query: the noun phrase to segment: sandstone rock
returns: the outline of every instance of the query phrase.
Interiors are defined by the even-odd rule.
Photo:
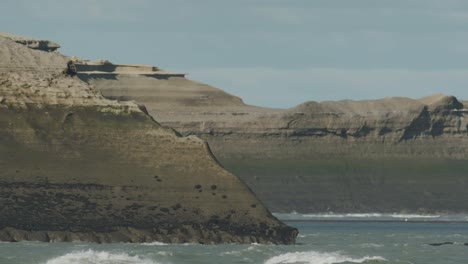
[[[0,37],[6,38],[16,42],[17,43],[22,44],[30,48],[49,52],[51,51],[55,51],[60,48],[60,47],[61,46],[54,42],[48,40],[44,40],[26,37],[19,36],[7,33],[1,32],[0,33]]]
[[[149,113],[163,124],[174,128],[183,135],[196,135],[208,141],[215,155],[225,167],[239,175],[272,210],[278,212],[393,212],[468,212],[468,204],[458,202],[468,198],[468,150],[466,146],[468,142],[468,110],[463,109],[463,102],[452,96],[438,95],[417,99],[396,97],[377,100],[324,102],[307,102],[289,109],[270,109],[246,105],[238,98],[213,87],[188,80],[182,77],[152,78],[141,75],[117,74],[110,78],[100,75],[78,73],[79,77],[95,86],[106,97],[122,101],[134,100],[145,105]]]
[[[137,242],[161,241],[171,243],[229,243],[233,242],[294,243],[297,230],[287,226],[274,218],[245,184],[218,164],[206,143],[195,136],[181,137],[173,130],[162,126],[133,102],[120,102],[106,99],[97,91],[77,78],[64,74],[69,59],[59,54],[34,50],[4,37],[0,38],[0,146],[0,240],[9,241],[31,240],[48,241]]]

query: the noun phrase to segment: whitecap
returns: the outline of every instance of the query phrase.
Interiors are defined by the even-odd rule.
[[[319,233],[317,233],[301,234],[301,232],[298,236],[298,238],[302,238],[315,237],[319,237],[323,235]]]
[[[444,216],[440,215],[409,214],[393,213],[342,213],[344,214],[336,213],[321,213],[305,214],[301,214],[294,212],[289,214],[275,213],[274,215],[280,219],[285,220],[303,220],[332,219],[366,219],[389,220],[405,220],[407,221],[411,219],[420,220],[438,220],[443,221],[445,218],[450,219],[454,218],[458,219],[461,217],[458,215],[448,215]]]
[[[161,251],[154,253],[154,255],[165,256],[173,256],[173,253],[172,252],[164,251]]]
[[[368,243],[361,244],[361,247],[364,248],[379,248],[384,246],[383,244],[369,243]]]
[[[262,248],[262,245],[260,244],[251,244],[251,246],[250,246],[245,250],[250,251],[258,251],[261,246]]]
[[[49,260],[44,264],[109,264],[158,264],[158,263],[148,259],[143,258],[139,256],[132,256],[125,253],[114,253],[103,251],[86,250],[88,251],[75,251]]]
[[[362,263],[366,261],[385,261],[386,259],[382,257],[378,256],[367,256],[360,258],[354,258],[349,256],[343,255],[338,252],[323,252],[309,251],[307,252],[293,252],[287,253],[272,257],[265,262],[265,264],[290,264],[295,263],[318,264],[330,264],[346,262],[357,263]]]
[[[140,245],[149,246],[160,246],[171,245],[166,243],[156,241],[154,242],[150,242],[140,243]]]
[[[223,252],[219,255],[221,256],[225,256],[232,255],[239,256],[241,255],[243,251],[237,251],[233,250],[235,251],[231,251]]]
[[[246,252],[250,252],[254,251],[259,252],[261,251],[260,248],[262,245],[257,243],[253,243],[248,247],[240,250],[236,250],[223,252],[220,254],[221,256],[230,255],[241,255],[245,253]]]
[[[394,218],[403,218],[408,219],[429,218],[439,218],[442,216],[438,215],[427,215],[409,214],[391,214],[390,216]]]

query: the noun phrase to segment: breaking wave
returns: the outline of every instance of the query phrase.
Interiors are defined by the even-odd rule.
[[[44,264],[159,264],[159,263],[137,256],[131,256],[125,253],[113,253],[102,251],[86,250],[88,251],[78,251],[72,252],[49,260]]]
[[[453,222],[451,221],[463,222],[468,221],[468,214],[440,215],[432,214],[434,215],[414,214],[390,213],[348,213],[344,214],[334,213],[322,213],[302,214],[295,212],[291,213],[275,213],[274,215],[280,219],[285,221],[292,220],[305,220],[303,221],[326,220],[342,221],[348,220],[371,221],[420,221],[443,222]]]
[[[363,248],[380,248],[385,246],[383,244],[369,243],[366,243],[359,245]]]
[[[165,246],[169,245],[169,244],[161,242],[156,241],[154,242],[150,242],[140,243],[140,245],[149,246]]]
[[[313,251],[306,252],[301,252],[287,253],[276,256],[269,259],[264,264],[290,264],[295,263],[318,264],[330,264],[347,262],[356,263],[363,263],[369,261],[385,261],[384,257],[376,256],[371,257],[367,256],[362,258],[353,258],[349,256],[343,255],[337,252],[328,253],[324,253]]]
[[[246,252],[261,252],[262,246],[262,245],[256,243],[252,243],[249,247],[239,250],[235,250],[231,251],[223,252],[219,255],[223,256],[230,255],[235,255],[240,256]]]
[[[438,218],[441,216],[439,215],[428,215],[406,214],[390,214],[370,213],[351,213],[347,214],[304,214],[303,216],[308,217],[312,217],[333,218],[387,218],[385,217],[392,218]]]

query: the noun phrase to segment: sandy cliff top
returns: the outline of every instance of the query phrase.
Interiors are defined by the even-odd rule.
[[[35,50],[19,44],[10,39],[0,36],[0,82],[4,87],[0,92],[1,102],[6,103],[19,105],[32,104],[49,104],[74,105],[78,104],[85,105],[92,105],[113,106],[124,105],[137,111],[138,106],[131,102],[125,102],[120,104],[115,101],[106,99],[97,91],[88,85],[75,78],[68,77],[62,73],[67,67],[67,63],[68,59],[64,56],[57,53],[44,52],[39,50]]]
[[[18,43],[28,46],[29,48],[36,49],[44,51],[54,51],[60,48],[60,47],[61,46],[54,42],[47,40],[38,39],[29,37],[25,37],[11,34],[10,33],[0,32],[0,37],[7,38]]]

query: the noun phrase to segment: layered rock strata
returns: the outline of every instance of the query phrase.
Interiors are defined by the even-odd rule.
[[[134,100],[145,105],[150,113],[164,124],[172,127],[184,135],[196,135],[208,141],[215,155],[225,167],[239,175],[274,212],[410,212],[414,213],[457,212],[468,212],[468,203],[462,202],[468,199],[468,126],[467,116],[468,112],[461,101],[452,96],[436,95],[420,99],[392,98],[364,101],[308,102],[290,109],[270,109],[246,105],[238,98],[213,87],[192,81],[182,77],[161,78],[124,74],[117,75],[112,79],[97,75],[84,75],[77,74],[103,92],[104,96],[122,101]]]
[[[61,46],[54,42],[48,40],[38,39],[28,37],[24,37],[3,32],[0,32],[0,37],[9,39],[17,43],[22,44],[32,49],[40,50],[50,52],[55,51],[60,48],[60,47]]]
[[[162,126],[146,113],[144,107],[131,102],[119,102],[106,99],[97,91],[77,78],[64,74],[69,59],[56,53],[34,50],[6,38],[0,37],[0,167],[0,241],[36,240],[41,241],[137,242],[157,241],[175,243],[193,242],[198,243],[293,243],[298,230],[289,227],[274,218],[243,182],[220,166],[213,156],[207,144],[195,136],[181,137],[174,130]]]

